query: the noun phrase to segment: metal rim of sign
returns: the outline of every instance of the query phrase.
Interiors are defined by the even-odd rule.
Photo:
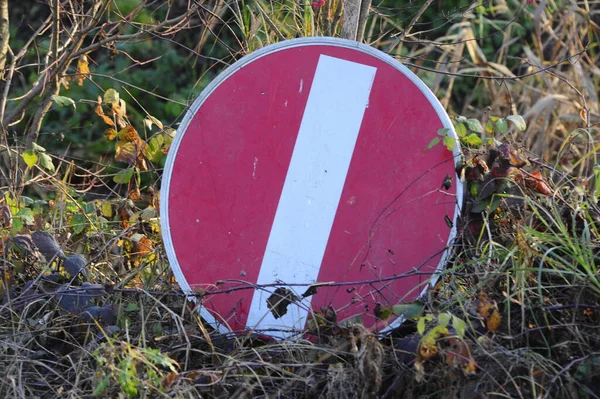
[[[195,115],[208,97],[226,80],[245,66],[263,57],[279,51],[300,47],[319,45],[341,47],[353,50],[357,50],[372,56],[382,61],[396,69],[411,81],[429,101],[443,125],[455,139],[455,145],[452,151],[455,163],[462,156],[459,141],[450,119],[437,98],[429,88],[408,68],[392,57],[380,51],[362,43],[344,39],[328,37],[309,37],[292,39],[276,43],[259,49],[235,62],[218,75],[200,94],[194,101],[186,113],[180,125],[167,157],[162,178],[160,207],[161,227],[164,245],[173,272],[184,294],[189,295],[189,299],[198,302],[197,298],[187,281],[179,264],[172,240],[169,221],[169,192],[172,172],[179,147],[184,135]],[[430,279],[430,283],[425,286],[419,296],[423,296],[431,284],[435,284],[451,252],[451,244],[454,240],[457,232],[457,220],[460,214],[463,201],[463,185],[461,179],[456,179],[456,203],[453,223],[445,249],[435,270]],[[232,332],[214,317],[205,307],[199,307],[200,316],[222,333]],[[384,333],[397,327],[405,320],[400,316],[380,332]]]

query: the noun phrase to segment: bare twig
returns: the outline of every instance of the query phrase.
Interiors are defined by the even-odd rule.
[[[346,39],[353,40],[357,40],[357,34],[359,25],[359,21],[361,8],[361,0],[344,0],[344,20],[343,18],[341,37]]]
[[[0,77],[4,80],[4,73],[8,51],[10,34],[9,27],[9,19],[8,4],[8,0],[0,0]]]
[[[370,0],[362,0],[361,4],[357,30],[356,40],[362,42],[364,39],[364,34],[366,25],[369,15],[371,5],[372,1]]]

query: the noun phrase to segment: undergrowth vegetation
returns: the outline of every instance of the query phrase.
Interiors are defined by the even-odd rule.
[[[195,96],[228,64],[265,45],[296,37],[341,34],[344,17],[342,1],[213,1],[47,0],[31,5],[0,0],[1,138],[0,143],[0,397],[160,397],[487,398],[600,398],[600,164],[598,160],[600,68],[600,5],[592,1],[415,1],[402,4],[389,0],[373,3],[358,36],[366,43],[399,59],[427,83],[451,116],[464,154],[453,178],[465,181],[466,194],[450,261],[428,293],[417,302],[376,309],[381,320],[399,314],[407,320],[386,335],[357,323],[339,323],[334,313],[320,312],[317,329],[294,341],[278,341],[261,334],[220,335],[202,321],[196,304],[183,295],[173,276],[162,245],[158,210],[162,168],[182,114]],[[455,138],[442,128],[429,144],[453,147]]]

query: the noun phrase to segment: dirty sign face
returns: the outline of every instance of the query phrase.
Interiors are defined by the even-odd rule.
[[[202,316],[222,332],[255,329],[280,337],[304,328],[313,311],[335,312],[337,322],[360,314],[367,327],[380,322],[375,315],[375,308],[415,300],[444,259],[455,230],[446,221],[454,221],[462,190],[455,182],[448,188],[439,189],[447,176],[454,176],[454,160],[458,155],[441,146],[425,149],[440,128],[454,129],[438,101],[419,79],[395,60],[369,47],[340,39],[314,38],[287,41],[261,49],[228,68],[196,100],[183,121],[169,154],[163,178],[161,213],[163,234],[170,263],[179,282],[185,292],[201,294]]]

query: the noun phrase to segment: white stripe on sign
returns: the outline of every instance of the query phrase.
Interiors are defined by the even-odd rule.
[[[270,234],[258,278],[257,285],[279,283],[313,283],[317,279],[350,164],[376,72],[374,67],[327,56],[321,54],[318,63]],[[247,327],[272,331],[268,334],[284,337],[287,333],[275,330],[302,329],[305,324],[311,297],[304,299],[301,305],[289,305],[286,314],[276,319],[268,309],[267,300],[275,288],[255,290],[247,322]],[[302,290],[295,295],[302,295]]]

